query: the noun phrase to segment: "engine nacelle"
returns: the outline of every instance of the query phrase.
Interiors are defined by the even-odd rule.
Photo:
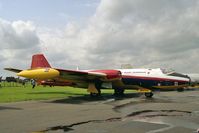
[[[106,78],[105,81],[117,80],[122,78],[122,75],[120,71],[118,70],[97,70],[92,72],[97,72],[106,74]]]

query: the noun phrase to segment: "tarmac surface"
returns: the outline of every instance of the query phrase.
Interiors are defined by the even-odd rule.
[[[195,133],[199,127],[199,91],[192,91],[176,92],[164,92],[156,93],[152,99],[148,99],[143,96],[138,96],[134,94],[129,94],[122,98],[115,99],[114,97],[105,95],[104,97],[96,99],[90,99],[89,96],[73,97],[65,99],[46,101],[34,101],[0,104],[0,132],[5,133],[65,133],[63,132],[72,133],[108,133],[112,132],[117,133],[184,133]]]

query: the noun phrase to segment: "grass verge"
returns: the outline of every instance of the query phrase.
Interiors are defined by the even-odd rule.
[[[69,87],[51,87],[45,86],[47,87],[40,86],[36,86],[33,90],[31,86],[32,85],[26,85],[25,87],[21,86],[15,87],[1,87],[0,90],[0,103],[13,102],[23,101],[36,100],[44,100],[60,98],[66,98],[70,96],[74,96],[72,97],[79,96],[87,95],[89,94],[86,89],[77,88]],[[111,89],[105,89],[107,90],[102,90],[102,95],[105,94],[113,94],[113,90]],[[134,92],[136,92],[132,90],[127,90],[127,93]]]
[[[28,101],[26,100],[43,100],[57,98],[62,98],[70,96],[82,95],[87,94],[87,93],[86,89],[81,89],[69,87],[50,87],[36,86],[33,90],[32,87],[30,85],[26,85],[26,87],[21,86],[17,87],[4,87],[0,88],[0,103],[7,102]]]

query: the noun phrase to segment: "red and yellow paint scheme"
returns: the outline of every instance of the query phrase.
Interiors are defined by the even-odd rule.
[[[5,68],[5,70],[16,72],[18,76],[37,80],[39,85],[60,86],[71,86],[83,88],[87,88],[92,96],[101,95],[101,88],[111,88],[115,90],[115,95],[122,95],[125,89],[134,89],[139,91],[137,92],[145,93],[145,97],[152,97],[153,95],[152,91],[157,90],[161,90],[170,89],[174,90],[188,86],[190,81],[189,77],[185,75],[173,72],[165,72],[165,70],[159,68],[155,69],[123,69],[101,70],[68,70],[56,68],[52,68],[46,59],[43,54],[37,54],[32,57],[31,69],[26,70],[22,70],[11,68]]]

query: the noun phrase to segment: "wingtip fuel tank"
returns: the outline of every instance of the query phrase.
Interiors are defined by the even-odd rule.
[[[38,68],[40,69],[36,69],[24,70],[18,73],[17,72],[17,76],[28,78],[33,79],[46,79],[55,78],[59,76],[60,74],[61,73],[57,70],[52,68]]]

